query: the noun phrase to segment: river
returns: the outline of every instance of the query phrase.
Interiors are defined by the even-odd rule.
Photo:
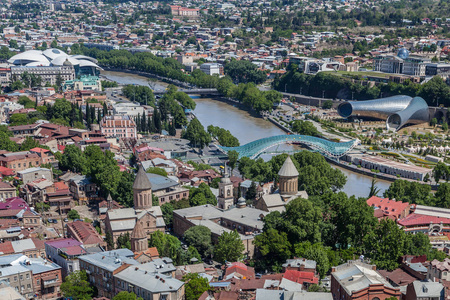
[[[209,125],[219,126],[228,130],[239,139],[241,145],[261,138],[285,134],[282,130],[270,122],[253,116],[247,112],[229,104],[208,98],[199,98],[193,97],[197,105],[194,111],[196,116],[205,128]],[[370,189],[372,178],[368,176],[363,175],[332,165],[332,166],[341,170],[347,177],[347,182],[342,190],[349,195],[354,195],[358,197],[367,197]],[[141,76],[122,72],[102,71],[102,75],[121,84],[135,84],[148,86],[148,78]],[[287,151],[291,151],[300,150],[299,146],[289,145],[280,145],[268,150],[268,152]],[[390,182],[382,180],[378,180],[377,186],[380,190],[379,197],[389,187]],[[167,87],[166,83],[158,81],[154,83],[154,89],[159,89]],[[266,160],[270,159],[271,154],[263,154],[261,157]]]

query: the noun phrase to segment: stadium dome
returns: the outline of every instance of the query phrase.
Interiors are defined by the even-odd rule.
[[[62,56],[67,56],[69,55],[59,49],[51,48],[42,52],[43,55],[45,56],[50,60],[52,60],[58,57],[64,55]]]
[[[96,64],[98,63],[97,59],[83,55],[73,55],[70,57],[75,58],[78,60],[85,60],[90,61]]]
[[[66,66],[68,65],[67,61],[74,66],[85,67],[85,70],[95,69],[98,70],[103,70],[97,64],[97,60],[83,55],[77,55],[71,56],[63,51],[53,48],[51,48],[44,51],[35,50],[31,50],[20,53],[10,58],[8,62],[17,66]]]
[[[31,50],[29,51],[23,52],[13,56],[8,60],[8,62],[16,65],[25,65],[32,62],[49,62],[47,58],[43,56],[42,51],[35,50]]]
[[[69,56],[62,55],[55,58],[51,61],[51,64],[55,66],[63,66],[65,61],[67,60],[74,65],[79,65],[80,63],[80,61],[76,59]]]
[[[401,48],[398,52],[397,56],[401,58],[402,59],[407,59],[409,56],[409,51],[405,48]]]

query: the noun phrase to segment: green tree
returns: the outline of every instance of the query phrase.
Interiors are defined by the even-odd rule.
[[[450,208],[450,184],[448,183],[441,183],[438,187],[436,192],[435,195],[436,200],[435,201],[435,206],[445,208]]]
[[[404,254],[405,233],[395,222],[389,219],[382,219],[372,232],[368,233],[364,238],[366,252],[365,254],[370,258],[372,262],[376,264],[379,269],[393,270],[398,267],[398,258]]]
[[[90,286],[86,272],[84,270],[80,271],[76,271],[70,274],[65,278],[65,282],[61,283],[60,289],[64,297],[71,298],[75,300],[89,300],[93,298],[94,294],[94,289]]]
[[[209,283],[207,279],[202,277],[197,273],[191,273],[184,276],[183,275],[182,281],[186,282],[185,287],[185,299],[188,300],[198,300],[202,294],[210,289]]]
[[[442,125],[442,130],[445,132],[447,132],[449,127],[447,122],[444,121]]]
[[[132,292],[122,291],[117,294],[117,295],[112,298],[112,300],[143,300],[143,298],[142,297],[138,297]]]
[[[197,118],[194,118],[188,125],[185,133],[184,138],[188,139],[194,147],[198,147],[202,150],[206,145],[210,143],[211,139],[209,135],[204,129],[200,122]]]
[[[320,134],[316,127],[309,121],[307,121],[297,120],[293,122],[292,129],[295,132],[302,135],[316,136],[320,136]]]
[[[201,256],[205,257],[210,252],[212,247],[211,238],[211,232],[209,228],[205,226],[200,225],[192,227],[185,232],[183,237],[187,244],[197,249]]]
[[[331,100],[327,100],[322,104],[322,108],[325,109],[331,109],[333,105],[333,102]]]
[[[304,243],[299,243],[295,245],[295,256],[316,261],[317,267],[317,271],[323,279],[328,272],[330,268],[329,260],[327,254],[326,250],[322,244],[318,243],[312,245],[310,242],[302,242]]]
[[[72,209],[68,212],[67,217],[72,220],[76,219],[80,219],[80,216],[77,210]]]
[[[29,150],[40,146],[39,142],[35,140],[31,137],[27,136],[25,139],[25,140],[20,147],[20,150],[23,151],[29,151]]]
[[[408,181],[399,179],[392,183],[389,187],[384,193],[383,196],[390,199],[395,199],[398,201],[409,202],[410,204],[433,205],[433,197],[431,197],[431,189],[430,185],[413,182]]]
[[[59,162],[59,167],[63,170],[70,170],[74,172],[80,172],[84,174],[86,173],[86,159],[82,152],[80,148],[73,144],[69,145],[67,145],[62,156],[60,161]]]
[[[212,192],[209,186],[205,183],[201,183],[198,187],[199,188],[194,188],[190,190],[189,201],[190,205],[193,206],[198,206],[208,204],[215,205],[213,206],[217,205],[217,200],[215,196]]]
[[[219,238],[214,250],[214,259],[222,263],[229,262],[234,262],[239,260],[242,258],[245,248],[243,244],[237,231],[236,230],[229,232],[223,232]]]
[[[233,150],[232,150],[227,153],[228,157],[228,164],[232,171],[233,171],[236,166],[239,157],[239,153],[237,151]]]
[[[135,179],[135,175],[131,172],[125,171],[126,172],[121,172],[120,179],[117,186],[116,190],[112,193],[113,197],[117,202],[126,207],[133,207],[134,203],[133,202],[133,191],[132,187]]]
[[[130,235],[127,231],[125,234],[120,234],[118,238],[117,239],[116,243],[117,245],[117,249],[121,249],[123,248],[127,249],[131,249],[131,244]]]
[[[273,228],[265,230],[262,234],[256,236],[254,242],[255,245],[261,254],[263,259],[264,260],[257,260],[258,264],[261,269],[270,268],[275,272],[281,271],[281,266],[287,259],[291,257],[291,244],[288,240],[286,232],[280,232]]]
[[[149,247],[156,247],[161,257],[168,257],[172,259],[175,263],[180,262],[180,256],[178,251],[181,249],[181,242],[174,236],[166,234],[160,231],[156,231],[150,235],[149,243]]]

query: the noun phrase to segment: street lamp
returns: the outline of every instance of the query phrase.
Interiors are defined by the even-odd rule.
[[[287,82],[285,85],[285,94],[287,91]]]

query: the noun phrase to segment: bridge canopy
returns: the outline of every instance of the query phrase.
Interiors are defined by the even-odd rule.
[[[226,147],[218,145],[221,150],[226,153],[233,150],[237,151],[239,154],[239,158],[243,157],[256,158],[262,153],[268,149],[274,146],[286,143],[297,143],[306,145],[328,157],[336,159],[346,154],[358,144],[359,140],[357,139],[345,142],[334,142],[321,138],[304,135],[278,135],[257,140],[238,147]]]

